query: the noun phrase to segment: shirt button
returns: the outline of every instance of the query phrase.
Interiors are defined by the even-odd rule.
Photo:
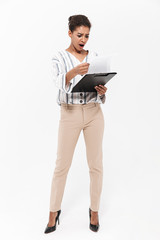
[[[84,101],[80,100],[80,104],[81,103]]]
[[[80,92],[80,96],[83,96],[82,92],[81,94]]]

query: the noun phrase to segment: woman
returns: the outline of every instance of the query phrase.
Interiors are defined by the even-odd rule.
[[[60,111],[61,115],[59,123],[58,138],[58,143],[56,165],[52,181],[50,200],[50,211],[49,220],[44,233],[48,233],[56,230],[56,223],[59,222],[59,216],[61,212],[61,204],[66,182],[67,175],[70,168],[75,147],[81,130],[83,130],[86,148],[87,160],[89,168],[90,178],[90,197],[91,203],[89,208],[90,228],[93,231],[98,231],[99,227],[98,213],[102,186],[103,171],[102,154],[102,141],[104,129],[104,116],[100,104],[105,102],[105,93],[107,89],[104,85],[95,86],[96,92],[75,92],[71,93],[72,89],[79,81],[82,77],[82,75],[88,72],[89,63],[87,62],[97,56],[96,52],[88,50],[84,50],[84,47],[88,40],[91,24],[87,17],[83,15],[74,15],[69,18],[69,29],[68,33],[71,40],[70,46],[67,49],[56,52],[55,53],[52,59],[53,63],[54,77],[56,87],[59,89],[57,98],[57,102],[60,107]]]

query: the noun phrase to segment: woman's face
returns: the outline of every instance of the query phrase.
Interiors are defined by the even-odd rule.
[[[88,27],[84,26],[79,26],[81,27],[77,27],[73,32],[73,33],[69,30],[68,34],[71,38],[71,46],[77,50],[78,51],[82,51],[89,38],[89,34],[90,30]]]

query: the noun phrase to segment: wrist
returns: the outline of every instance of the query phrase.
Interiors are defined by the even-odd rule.
[[[99,93],[99,97],[102,98],[106,95],[104,94],[100,95]]]
[[[77,71],[76,67],[75,66],[72,70],[74,75],[76,76],[78,74]]]

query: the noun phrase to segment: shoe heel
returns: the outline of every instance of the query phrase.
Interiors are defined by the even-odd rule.
[[[61,211],[60,209],[58,212],[57,218],[58,222],[58,226],[60,223],[59,218]]]
[[[98,231],[100,226],[99,223],[99,221],[97,225],[95,225],[91,224],[91,210],[89,207],[89,213],[90,225],[89,226],[92,231],[97,232]]]
[[[45,229],[44,233],[48,233],[52,232],[56,230],[57,221],[58,219],[58,225],[59,223],[59,216],[61,212],[61,209],[60,211],[59,209],[58,214],[56,217],[55,221],[55,225],[51,227],[48,227],[48,223]]]

